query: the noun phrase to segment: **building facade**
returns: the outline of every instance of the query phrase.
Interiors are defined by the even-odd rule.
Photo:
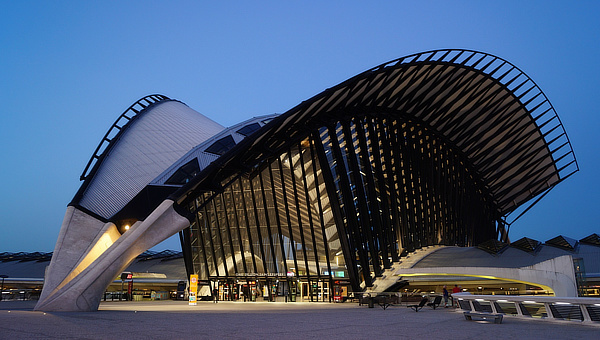
[[[461,50],[439,50],[407,56],[373,68],[323,92],[282,114],[254,118],[226,129],[177,101],[158,94],[141,99],[123,114],[108,132],[82,174],[83,185],[69,206],[50,268],[51,283],[44,288],[38,309],[97,309],[95,297],[103,281],[95,283],[94,276],[107,280],[123,269],[132,258],[176,232],[180,232],[187,272],[198,274],[202,283],[216,284],[230,298],[282,295],[317,301],[329,301],[343,291],[386,290],[394,287],[380,283],[405,254],[430,245],[473,246],[491,240],[509,242],[507,217],[521,213],[578,169],[568,138],[550,102],[530,78],[506,60],[483,53]],[[85,233],[90,241],[73,246],[72,239]],[[81,301],[77,308],[67,302],[75,297]]]

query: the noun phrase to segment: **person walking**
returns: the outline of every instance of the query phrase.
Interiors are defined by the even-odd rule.
[[[445,306],[443,307],[448,308],[448,305],[449,293],[445,284],[443,287],[443,297],[445,305]]]
[[[458,293],[460,292],[460,288],[455,284],[453,289],[452,290],[452,294]],[[453,306],[459,307],[458,304],[458,299],[457,301],[453,295],[452,298]]]

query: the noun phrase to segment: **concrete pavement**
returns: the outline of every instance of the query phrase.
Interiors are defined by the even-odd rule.
[[[461,313],[454,310],[441,308],[434,310],[426,307],[417,313],[404,306],[393,306],[385,310],[377,306],[372,309],[352,303],[331,304],[327,303],[279,303],[257,302],[252,303],[236,302],[199,302],[197,306],[190,306],[184,301],[102,302],[98,312],[60,312],[46,313],[33,311],[34,301],[1,301],[0,306],[0,339],[224,339],[272,339],[276,338],[297,339],[458,339],[487,339],[491,338],[508,339],[592,339],[600,336],[600,326],[564,321],[532,320],[506,316],[502,324],[484,322],[466,321]]]

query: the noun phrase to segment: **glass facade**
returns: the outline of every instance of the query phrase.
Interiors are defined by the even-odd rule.
[[[469,246],[497,236],[498,217],[490,198],[467,162],[444,138],[432,133],[417,123],[399,118],[363,115],[343,121],[336,121],[306,133],[304,138],[263,161],[255,167],[221,180],[215,185],[219,190],[205,191],[197,196],[189,208],[195,215],[195,220],[187,231],[191,248],[193,271],[202,280],[219,283],[222,298],[240,298],[244,294],[272,299],[276,296],[301,297],[319,301],[333,298],[327,288],[346,284],[350,290],[359,291],[369,285],[404,254],[424,246],[437,244]]]

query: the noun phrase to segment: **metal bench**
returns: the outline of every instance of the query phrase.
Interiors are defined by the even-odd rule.
[[[503,316],[502,314],[498,314],[479,312],[475,312],[468,311],[464,312],[465,319],[470,321],[474,318],[480,319],[488,321],[493,319],[494,323],[498,324],[502,323]]]
[[[428,301],[428,298],[424,296],[419,304],[407,305],[407,308],[411,308],[412,309],[416,312],[423,308]]]

